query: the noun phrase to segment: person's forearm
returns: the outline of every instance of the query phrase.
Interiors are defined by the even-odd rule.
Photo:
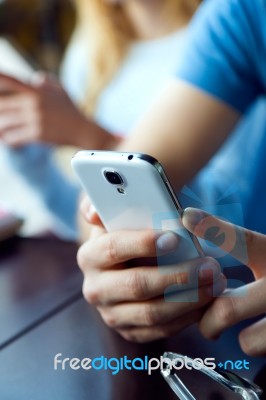
[[[73,135],[72,138],[73,142],[69,144],[71,144],[81,148],[87,149],[104,150],[111,150],[117,147],[121,143],[121,138],[117,135],[115,135],[105,129],[99,125],[93,120],[87,118],[84,116],[82,117],[78,125],[74,127],[73,132],[76,132],[76,135]]]
[[[151,108],[144,118],[134,129],[129,137],[120,144],[119,149],[125,151],[134,151],[146,153],[151,155],[158,159],[163,165],[172,184],[178,190],[193,177],[200,168],[206,163],[222,144],[237,122],[239,118],[239,114],[228,106],[212,97],[197,89],[182,82],[174,81],[165,90],[161,97]]]

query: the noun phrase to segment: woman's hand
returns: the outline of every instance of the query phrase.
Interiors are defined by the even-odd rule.
[[[79,147],[100,148],[106,149],[114,147],[117,143],[117,139],[83,115],[73,103],[61,85],[56,79],[42,73],[35,75],[32,83],[28,84],[22,82],[14,78],[0,74],[0,139],[10,146],[21,146],[29,143],[38,141],[60,145],[74,145]]]
[[[228,291],[212,303],[203,316],[199,324],[201,332],[206,338],[213,339],[219,336],[222,331],[231,326],[243,320],[265,314],[266,310],[266,236],[234,225],[209,215],[203,211],[192,209],[187,209],[184,213],[183,222],[184,226],[197,236],[207,239],[215,244],[219,243],[220,247],[235,258],[248,266],[254,274],[256,281],[238,289]],[[243,330],[239,336],[239,341],[242,348],[245,353],[254,356],[266,354],[266,318],[262,317],[260,321],[253,324]]]
[[[156,260],[157,252],[167,254],[175,250],[178,246],[178,236],[172,232],[136,231],[126,231],[107,233],[93,209],[89,207],[86,200],[82,205],[82,212],[86,219],[91,224],[90,238],[80,249],[78,253],[78,262],[84,274],[83,292],[87,301],[96,306],[106,324],[116,330],[126,339],[139,342],[145,342],[169,336],[200,320],[206,305],[213,300],[213,285],[216,292],[221,293],[225,287],[225,280],[216,261],[207,257],[183,263],[170,268],[163,273],[158,267],[150,264],[150,257]],[[165,289],[173,284],[179,289],[174,295],[173,301],[166,301],[164,295]],[[137,268],[130,260],[139,260]]]

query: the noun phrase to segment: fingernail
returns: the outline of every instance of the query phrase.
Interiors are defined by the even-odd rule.
[[[187,208],[184,210],[183,217],[183,222],[185,226],[188,225],[188,228],[192,229],[196,227],[200,221],[204,218],[204,213],[201,211],[197,209],[191,208]]]
[[[160,234],[156,242],[157,249],[161,250],[162,251],[171,251],[176,249],[178,245],[178,236],[173,232],[165,232],[167,233]]]
[[[202,264],[199,268],[199,278],[203,280],[212,280],[214,281],[220,275],[221,271],[220,266],[214,262],[210,261],[205,262],[207,263]]]

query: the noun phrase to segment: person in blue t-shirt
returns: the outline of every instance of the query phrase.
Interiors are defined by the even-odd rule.
[[[103,90],[99,90],[99,85],[88,69],[87,60],[91,63],[88,45],[92,39],[87,31],[88,22],[86,18],[86,27],[79,27],[75,34],[67,55],[62,74],[65,85],[72,97],[79,103],[86,103],[84,98],[86,86],[79,83],[93,80],[93,88],[98,88],[98,100],[94,115],[98,124],[113,133],[126,137],[130,132],[134,123],[142,117],[154,97],[176,69],[181,56],[180,48],[186,35],[186,29],[179,29],[179,22],[173,26],[175,32],[155,40],[137,40],[131,44],[129,52],[122,58],[114,77]],[[261,218],[260,211],[266,198],[266,190],[262,193],[259,182],[253,178],[258,170],[264,170],[263,144],[266,128],[263,123],[266,101],[259,101],[245,116],[237,132],[233,133],[225,145],[190,185],[192,192],[184,191],[179,196],[183,205],[205,206],[206,210],[216,213],[220,209],[221,197],[226,193],[226,203],[239,203],[239,212],[235,213],[235,207],[226,207],[224,216],[238,224],[244,220],[246,227],[266,233],[266,218]],[[30,85],[23,85],[19,82],[9,82],[9,87],[14,93],[2,102],[0,109],[0,137],[9,144],[17,145],[37,140],[52,143],[71,143],[82,147],[113,148],[116,142],[113,136],[82,115],[66,96],[59,84],[53,81],[39,80],[34,88]],[[5,152],[10,166],[20,173],[39,195],[48,209],[55,217],[50,228],[61,237],[69,239],[76,239],[78,234],[76,220],[80,188],[77,183],[66,178],[60,169],[55,156],[56,148],[35,143],[17,149],[10,149]],[[154,9],[154,3],[138,2],[138,12],[132,23],[141,17],[143,10],[150,19],[162,14],[160,4],[168,10],[160,17],[159,30],[163,34],[161,23],[168,20],[169,4],[175,8],[182,20],[191,6],[190,16],[200,0],[191,2],[171,0],[160,0]],[[249,140],[250,125],[258,120],[252,140]],[[124,8],[130,7],[130,1],[136,5],[135,0],[129,0],[118,6]],[[250,204],[255,205],[257,212],[250,215]],[[250,162],[243,166],[242,157],[249,157]],[[0,76],[0,85],[7,84],[6,78]],[[154,34],[155,27],[154,22],[151,26],[151,38]],[[92,62],[92,69],[96,74],[97,70]],[[30,213],[30,219],[34,219],[34,213]],[[14,129],[14,120],[19,127]],[[248,139],[251,146],[245,147]],[[84,0],[84,7],[90,6]],[[114,6],[105,4],[111,10]],[[253,185],[246,185],[252,179]],[[93,106],[89,101],[87,108]],[[102,74],[101,81],[106,79]],[[13,105],[10,112],[10,101]],[[95,6],[99,0],[94,0]],[[183,11],[178,11],[181,5]]]
[[[209,338],[215,337],[226,328],[242,320],[263,314],[266,310],[266,271],[265,267],[266,245],[266,236],[238,228],[207,215],[201,211],[188,210],[184,213],[183,224],[199,236],[204,236],[207,229],[214,227],[224,233],[225,240],[221,247],[244,263],[245,246],[249,257],[245,261],[253,271],[256,281],[246,286],[247,295],[243,297],[223,296],[214,300],[206,312],[206,305],[213,300],[210,272],[214,275],[216,292],[223,292],[225,285],[223,276],[216,261],[206,257],[181,265],[183,271],[161,276],[156,267],[139,267],[127,269],[125,262],[130,259],[156,255],[156,247],[170,251],[178,246],[178,239],[173,233],[167,232],[155,237],[152,232],[125,232],[106,233],[96,214],[83,205],[83,214],[92,226],[91,237],[79,250],[79,264],[84,273],[84,295],[89,302],[96,305],[105,322],[115,329],[128,340],[143,342],[161,338],[175,333],[198,320],[202,333]],[[176,189],[180,189],[200,169],[222,144],[247,108],[266,93],[266,0],[208,0],[204,4],[194,19],[175,78],[122,146],[123,150],[147,152],[160,159]],[[171,284],[184,282],[195,272],[199,274],[199,302],[185,302],[166,303],[164,299],[164,289]],[[240,333],[240,344],[245,352],[252,355],[266,354],[266,319],[263,318]],[[243,167],[250,161],[243,158]],[[217,237],[207,238],[215,243]],[[246,147],[250,145],[246,137]]]

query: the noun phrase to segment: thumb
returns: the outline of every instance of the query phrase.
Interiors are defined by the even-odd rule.
[[[96,210],[92,204],[91,203],[87,196],[84,196],[81,201],[80,206],[80,211],[84,219],[90,224],[96,225],[103,226],[103,225],[98,214],[97,214]]]
[[[226,221],[213,216],[201,210],[191,208],[187,208],[184,212],[182,221],[184,226],[193,234],[214,244],[244,264],[249,266],[257,276],[262,274],[262,267],[265,271],[266,245],[266,236],[246,229]]]

